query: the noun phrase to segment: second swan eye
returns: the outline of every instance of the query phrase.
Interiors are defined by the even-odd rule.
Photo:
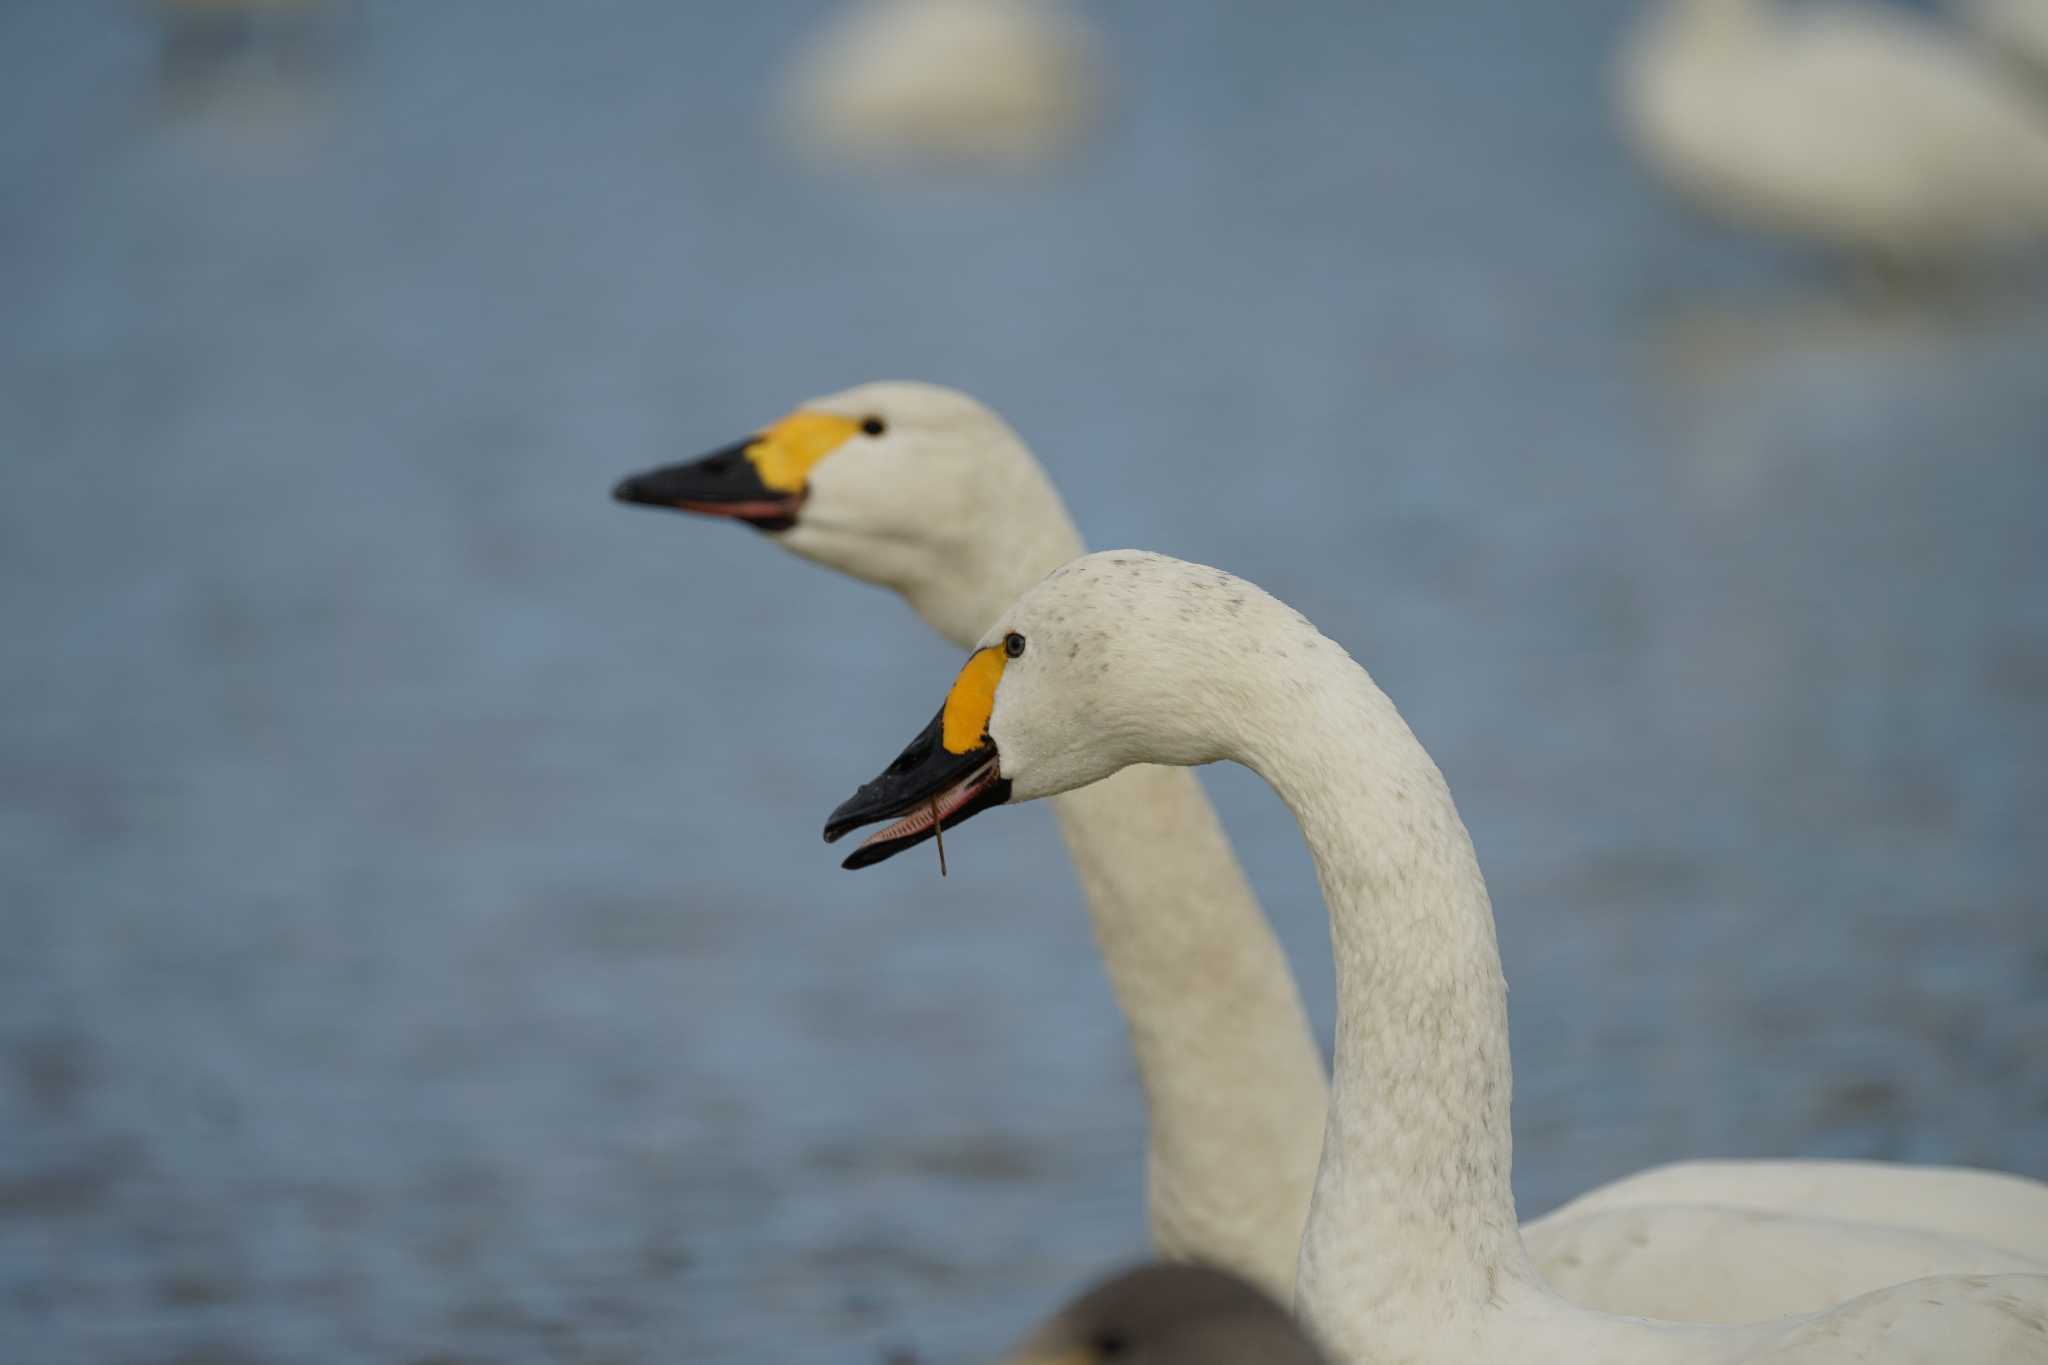
[[[1011,632],[1005,635],[1004,646],[1006,656],[1013,659],[1022,655],[1025,649],[1026,642],[1023,636],[1015,632]]]
[[[885,432],[887,428],[885,421],[878,416],[869,416],[862,421],[860,429],[865,435],[872,437],[879,436]]]

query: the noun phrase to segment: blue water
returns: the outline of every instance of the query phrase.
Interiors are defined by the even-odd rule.
[[[2048,304],[2021,289],[1877,302],[1812,257],[1705,225],[1635,172],[1608,121],[1601,80],[1626,3],[1100,6],[1118,86],[1113,121],[1076,160],[1018,179],[805,166],[766,122],[770,73],[826,6],[362,4],[280,59],[230,51],[166,62],[149,9],[112,0],[19,0],[0,11],[0,469],[0,1358],[27,1363],[983,1359],[1076,1282],[1141,1248],[1140,1115],[1129,1060],[1051,824],[1037,808],[984,817],[949,842],[950,879],[916,856],[852,877],[816,839],[823,815],[927,719],[956,660],[898,604],[725,528],[610,505],[617,475],[724,443],[812,394],[888,375],[956,383],[1010,415],[1052,469],[1089,537],[1227,565],[1293,602],[1373,668],[1446,770],[1491,878],[1512,994],[1523,1211],[1650,1162],[1692,1154],[1830,1154],[1981,1163],[2048,1177]],[[1212,770],[1208,782],[1326,1027],[1332,1001],[1320,904],[1291,819],[1247,773]]]

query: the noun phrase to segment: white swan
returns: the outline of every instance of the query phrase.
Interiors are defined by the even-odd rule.
[[[827,838],[878,820],[893,820],[847,860],[851,867],[882,859],[929,836],[933,819],[1076,790],[1135,763],[1242,762],[1268,781],[1300,822],[1328,906],[1338,985],[1335,1073],[1321,1163],[1302,1244],[1296,1303],[1340,1360],[1447,1365],[1494,1361],[1588,1365],[1754,1361],[2048,1362],[2048,1275],[1943,1276],[1878,1290],[1819,1313],[1740,1326],[1685,1325],[1606,1315],[1569,1304],[1542,1285],[1521,1243],[1511,1195],[1510,1074],[1505,992],[1488,898],[1470,842],[1438,770],[1368,674],[1298,614],[1240,578],[1161,556],[1125,551],[1085,556],[1057,570],[1000,616],[961,671],[937,717],[886,771],[833,812]]]
[[[1147,1109],[1148,1217],[1156,1251],[1230,1267],[1287,1296],[1322,1140],[1326,1096],[1322,1065],[1289,971],[1199,784],[1185,771],[1141,766],[1054,802],[1116,998],[1127,1022]],[[615,492],[623,500],[741,519],[806,558],[899,593],[939,635],[966,649],[1013,600],[1083,547],[1046,473],[1009,426],[973,397],[932,385],[883,381],[810,401],[760,435],[700,459],[625,479]],[[1947,1247],[1947,1270],[2007,1270],[2000,1247],[2048,1261],[2048,1188],[1986,1173],[1848,1162],[1697,1162],[1655,1168],[1588,1194],[1525,1230],[1536,1263],[1588,1306],[1716,1321],[1822,1304],[1918,1273],[1931,1246]],[[1584,1218],[1597,1209],[1688,1201],[1816,1215],[1841,1248],[1812,1279],[1771,1274],[1758,1248],[1779,1242],[1758,1218],[1674,1216],[1671,1236],[1656,1237],[1640,1217]],[[1873,1241],[1844,1234],[1836,1224],[1872,1218],[1895,1223],[1930,1240]],[[2033,1202],[2009,1188],[1983,1200],[1984,1180],[2025,1186]],[[2014,1221],[2036,1216],[2033,1241],[2009,1235]],[[1948,1180],[1969,1186],[1969,1200],[1930,1188]],[[1779,1174],[1789,1167],[1804,1177],[1794,1189]]]
[[[996,162],[1021,162],[1046,156],[1069,144],[1093,120],[1101,74],[1093,34],[1062,0],[857,0],[800,52],[784,79],[784,116],[797,137],[829,153],[934,154]]]
[[[2029,79],[2048,80],[2048,0],[1957,0],[1965,20],[2000,56],[2021,67]]]
[[[2048,108],[1976,46],[1890,7],[1833,3],[1783,9],[1771,0],[1664,0],[1622,52],[1618,84],[1624,122],[1646,160],[1704,207],[1736,222],[1839,246],[1889,265],[1923,267],[2013,251],[2048,242]]]
[[[1095,788],[1064,794],[1054,805],[1114,993],[1126,1021],[1148,1115],[1146,1163],[1148,1218],[1152,1245],[1162,1256],[1200,1259],[1235,1270],[1287,1297],[1320,1148],[1327,1089],[1323,1065],[1289,966],[1193,773],[1138,766]],[[893,589],[939,634],[965,649],[1017,595],[1084,548],[1057,493],[1021,440],[986,407],[964,394],[930,385],[878,382],[809,402],[759,435],[709,456],[624,480],[614,492],[623,500],[735,517],[770,533],[783,547],[852,576]]]

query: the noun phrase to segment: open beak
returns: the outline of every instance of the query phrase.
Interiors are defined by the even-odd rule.
[[[778,491],[763,481],[761,470],[747,452],[763,439],[755,436],[689,462],[665,466],[626,478],[616,485],[612,495],[620,502],[662,507],[739,520],[763,532],[784,532],[794,526],[805,494],[801,488],[793,492]]]
[[[980,742],[962,752],[952,752],[943,741],[945,714],[944,708],[883,773],[863,786],[833,812],[823,831],[828,843],[862,826],[882,821],[893,821],[869,837],[841,864],[851,870],[875,864],[933,837],[939,829],[949,829],[985,809],[1008,802],[1012,784],[1000,776],[998,748],[984,733]]]

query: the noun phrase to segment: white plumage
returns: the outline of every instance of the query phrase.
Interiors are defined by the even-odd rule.
[[[1053,802],[1118,1003],[1126,1018],[1146,1102],[1148,1211],[1153,1244],[1162,1253],[1229,1267],[1287,1297],[1322,1143],[1326,1106],[1325,1074],[1289,969],[1200,786],[1188,771],[1139,765]],[[1724,1321],[1828,1303],[1917,1273],[1931,1262],[1951,1271],[2011,1269],[2017,1252],[2048,1262],[2048,1186],[1979,1172],[1819,1161],[1690,1163],[1656,1168],[1594,1191],[1526,1229],[1531,1256],[1584,1304]],[[812,467],[796,523],[774,537],[785,549],[900,594],[939,635],[966,649],[1010,603],[1083,548],[1045,469],[1006,423],[970,396],[924,383],[871,383],[804,403],[798,411],[879,423],[880,434],[855,436]],[[1758,1273],[1789,1214],[1816,1216],[1798,1235],[1810,1246],[1832,1248],[1799,1279]],[[1615,1214],[1625,1206],[1703,1204],[1777,1213],[1778,1222],[1725,1213]],[[1902,1235],[1865,1237],[1850,1224],[1869,1217],[1900,1225]],[[2012,1231],[2032,1218],[2031,1240]]]
[[[2023,251],[2048,241],[2048,108],[1979,46],[1897,10],[1832,1],[1789,9],[1767,0],[1665,0],[1623,50],[1618,85],[1626,127],[1646,160],[1702,207],[1735,222],[1828,244],[1895,267],[1943,266]]]
[[[785,111],[799,137],[826,150],[881,154],[928,154],[996,161],[1030,160],[1061,149],[1088,126],[1100,100],[1101,70],[1092,33],[1061,0],[859,0],[810,41],[785,76]]]
[[[1964,19],[1995,51],[2029,73],[2033,79],[2048,82],[2048,0],[1957,0]],[[2044,97],[2048,97],[2048,84],[2041,86]]]
[[[1468,836],[1437,768],[1368,674],[1297,613],[1250,584],[1220,571],[1137,551],[1118,551],[1077,558],[1025,594],[981,638],[1011,657],[997,679],[984,733],[1014,802],[1054,796],[1104,779],[1131,763],[1239,762],[1264,777],[1299,820],[1328,907],[1338,983],[1335,1071],[1323,1156],[1303,1240],[1296,1305],[1339,1360],[1430,1365],[1512,1360],[1523,1365],[1674,1365],[1771,1361],[2010,1365],[2048,1360],[2048,1275],[1937,1276],[1878,1290],[1814,1314],[1734,1326],[1663,1323],[1601,1314],[1568,1303],[1542,1284],[1521,1244],[1511,1197],[1510,1073],[1505,994],[1488,895]]]

